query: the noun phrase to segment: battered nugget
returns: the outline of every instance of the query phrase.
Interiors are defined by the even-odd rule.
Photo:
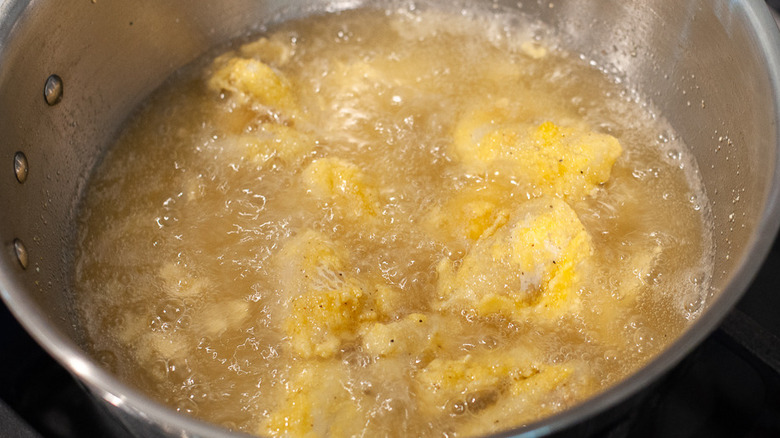
[[[456,268],[451,260],[444,258],[439,266],[439,300],[436,306],[442,310],[461,311],[486,316],[497,314],[514,321],[523,321],[534,312],[542,316],[541,320],[558,317],[578,309],[579,302],[575,287],[581,265],[591,254],[591,239],[574,210],[563,200],[553,197],[543,197],[520,204],[505,225],[497,229],[490,235],[483,234]]]
[[[279,269],[285,272],[284,292],[289,297],[286,302],[287,314],[284,323],[284,329],[289,338],[292,349],[296,354],[304,358],[319,357],[325,358],[334,356],[345,342],[353,341],[357,337],[358,322],[362,319],[372,320],[376,316],[364,305],[369,298],[364,291],[365,285],[346,269],[347,255],[344,249],[337,246],[325,236],[312,230],[307,230],[294,237],[282,250],[281,265]]]
[[[346,218],[351,218],[367,220],[371,218],[376,218],[381,212],[381,206],[379,200],[379,193],[370,179],[359,167],[345,160],[337,158],[325,158],[316,160],[303,170],[303,181],[314,196],[329,202]]]
[[[208,87],[217,92],[227,92],[240,103],[254,103],[282,112],[296,110],[296,105],[289,84],[286,79],[266,64],[254,59],[228,56],[226,61],[224,57],[216,58],[215,65],[222,64],[208,81]]]
[[[596,132],[580,123],[572,126],[560,126],[548,120],[538,124],[512,120],[510,103],[481,107],[471,111],[461,118],[454,131],[453,147],[455,154],[468,170],[476,172],[494,171],[503,173],[508,178],[514,178],[542,191],[547,194],[576,199],[592,195],[595,189],[609,180],[612,167],[623,150],[617,139],[609,135]]]

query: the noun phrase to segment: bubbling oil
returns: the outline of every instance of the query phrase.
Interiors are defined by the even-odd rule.
[[[93,175],[81,206],[76,254],[76,292],[93,356],[120,378],[179,411],[234,429],[264,435],[470,436],[520,426],[565,409],[625,378],[671,342],[695,317],[706,292],[711,263],[707,202],[691,154],[663,120],[625,93],[620,84],[548,41],[532,40],[524,26],[496,27],[495,17],[451,15],[434,11],[360,11],[332,14],[285,23],[260,37],[237,42],[216,60],[206,59],[173,76],[132,118]],[[455,277],[500,223],[464,237],[457,217],[473,218],[475,204],[490,212],[513,212],[547,196],[546,189],[505,167],[469,167],[454,146],[458,123],[475,108],[499,108],[475,133],[515,123],[570,125],[617,139],[622,149],[606,181],[586,193],[558,194],[588,233],[590,254],[572,268],[575,275],[562,311],[553,314],[523,303],[522,313],[493,313],[442,304],[443,263],[451,264]],[[483,274],[478,285],[502,291],[510,286]],[[263,76],[276,88],[252,88]],[[475,194],[458,208],[462,194]]]

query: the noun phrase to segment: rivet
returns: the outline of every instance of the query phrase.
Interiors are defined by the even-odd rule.
[[[19,239],[15,239],[13,243],[15,254],[19,263],[23,269],[27,269],[28,265],[28,254],[26,249],[23,243]]]
[[[55,105],[61,101],[63,94],[63,81],[58,75],[54,74],[47,78],[44,89],[44,96],[47,104],[51,106]]]
[[[26,156],[23,152],[19,151],[14,156],[14,171],[17,179],[19,183],[25,183],[28,173],[28,164]]]

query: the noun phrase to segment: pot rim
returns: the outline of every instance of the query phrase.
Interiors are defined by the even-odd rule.
[[[774,171],[764,210],[745,252],[752,256],[743,258],[728,280],[726,288],[719,293],[716,300],[672,343],[639,370],[597,395],[589,398],[566,410],[522,427],[492,435],[498,437],[534,438],[548,435],[575,425],[620,403],[647,386],[675,365],[715,329],[744,293],[761,266],[755,260],[765,260],[780,225],[780,32],[766,4],[760,0],[731,2],[736,12],[744,14],[747,23],[752,26],[761,52],[764,56],[770,80],[775,121],[773,129],[777,144]],[[124,383],[94,363],[85,352],[68,337],[48,321],[35,302],[21,293],[22,285],[9,274],[10,269],[0,269],[0,295],[11,312],[32,337],[56,360],[97,396],[117,408],[140,416],[171,430],[186,430],[195,435],[223,438],[251,437],[245,433],[232,431],[196,418],[181,414],[169,407],[153,400],[140,391]],[[0,13],[12,17],[9,22],[14,23],[29,2],[6,2],[8,8],[0,7]],[[0,27],[4,40],[12,25]]]

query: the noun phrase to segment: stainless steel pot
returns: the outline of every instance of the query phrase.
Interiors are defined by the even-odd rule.
[[[0,236],[4,250],[0,256],[0,287],[4,301],[36,340],[93,393],[98,401],[137,436],[237,436],[224,430],[175,413],[127,386],[97,366],[80,347],[83,333],[72,309],[71,266],[75,208],[92,169],[128,114],[173,71],[189,62],[209,48],[245,33],[260,30],[264,24],[317,12],[357,7],[371,0],[291,0],[153,1],[86,0],[65,2],[20,0],[0,2],[0,159],[7,162],[0,174]],[[602,394],[574,408],[514,433],[530,437],[556,432],[615,407],[659,377],[711,331],[740,297],[767,252],[780,221],[780,34],[761,0],[598,1],[590,0],[497,1],[461,2],[453,6],[517,11],[548,23],[569,49],[593,61],[651,100],[693,150],[712,205],[716,254],[711,297],[702,316],[657,358],[626,380]]]

